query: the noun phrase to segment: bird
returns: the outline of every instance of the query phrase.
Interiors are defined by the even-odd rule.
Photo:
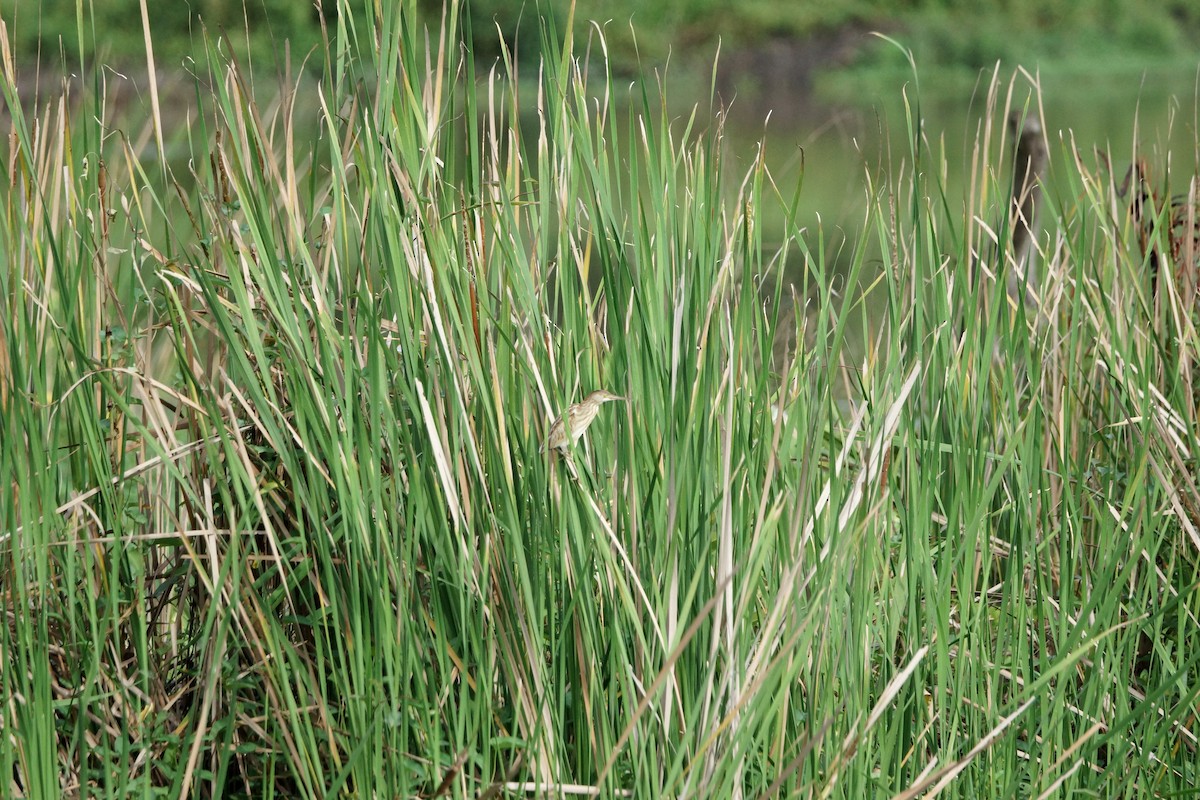
[[[570,446],[582,436],[598,414],[601,404],[612,401],[622,401],[626,398],[604,390],[599,390],[591,393],[582,401],[569,407],[566,412],[552,423],[545,443],[542,448],[542,452],[555,448],[559,449],[561,453],[566,454]]]

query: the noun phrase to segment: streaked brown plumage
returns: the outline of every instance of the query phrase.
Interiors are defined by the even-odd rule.
[[[626,399],[605,390],[600,390],[591,393],[582,401],[569,407],[566,413],[554,421],[550,428],[543,451],[554,448],[558,449],[564,454],[568,451],[570,444],[578,440],[586,431],[597,415],[601,405],[607,402]],[[567,436],[568,430],[571,436],[569,442]]]

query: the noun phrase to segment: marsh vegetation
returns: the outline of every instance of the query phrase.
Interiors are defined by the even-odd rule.
[[[1006,116],[1046,111],[1020,75],[985,84],[974,138],[949,149],[923,135],[919,93],[905,95],[899,125],[906,152],[845,177],[863,196],[863,224],[836,254],[799,213],[805,186],[772,173],[768,142],[734,160],[715,96],[680,118],[661,99],[671,87],[613,80],[600,30],[581,37],[544,29],[536,84],[520,81],[510,53],[478,72],[457,5],[433,28],[418,27],[403,5],[381,4],[379,17],[350,10],[327,34],[315,85],[316,135],[298,123],[300,70],[284,71],[269,101],[214,33],[194,62],[195,112],[169,126],[151,69],[147,120],[114,117],[103,71],[83,61],[84,85],[28,108],[9,52],[0,59],[8,116],[0,210],[0,793],[14,797],[523,797],[537,794],[651,798],[1182,796],[1196,791],[1199,536],[1195,152],[1136,152],[1139,168],[1047,135],[1053,190],[1043,191],[1030,249],[1039,277],[1033,304],[1010,302],[1012,150]],[[553,418],[599,388],[619,394],[566,456],[543,449]],[[964,188],[950,193],[944,179],[956,154]]]

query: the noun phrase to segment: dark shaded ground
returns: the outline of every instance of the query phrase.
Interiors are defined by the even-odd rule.
[[[786,124],[808,118],[816,107],[828,110],[828,104],[818,102],[815,95],[816,80],[820,73],[849,65],[859,57],[865,48],[877,44],[879,40],[871,35],[872,26],[855,25],[805,39],[773,38],[759,45],[721,54],[718,64],[716,79],[717,91],[723,102],[728,103],[736,96],[740,105],[747,105],[756,112],[771,110],[773,119]]]

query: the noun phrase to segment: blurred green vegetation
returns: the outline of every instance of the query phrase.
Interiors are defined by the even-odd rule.
[[[595,25],[604,26],[612,69],[625,75],[666,60],[672,53],[710,58],[719,41],[726,51],[752,48],[774,39],[800,44],[874,29],[899,37],[925,68],[958,67],[971,72],[999,61],[1025,63],[1074,61],[1115,66],[1193,57],[1200,28],[1200,4],[1179,0],[1148,4],[1127,0],[995,0],[983,3],[963,0],[852,0],[842,3],[765,0],[667,0],[650,4],[636,0],[576,0],[574,18],[576,35]],[[250,29],[233,43],[267,59],[288,41],[293,53],[304,53],[319,43],[321,12],[330,23],[338,17],[338,0],[303,2],[292,0],[195,0],[185,3],[153,3],[150,12],[157,54],[165,60],[187,58],[202,24],[212,31]],[[0,14],[8,24],[19,58],[78,58],[79,31],[103,61],[118,64],[141,60],[143,43],[138,0],[113,0],[77,14],[76,0],[0,0]],[[474,0],[466,10],[477,58],[489,61],[501,53],[500,41],[523,51],[539,47],[539,14],[561,29],[571,17],[571,0]],[[819,67],[908,68],[898,50],[867,45],[849,48]],[[436,28],[442,0],[412,0],[406,4]],[[347,2],[357,12],[374,10],[371,2]]]
[[[1052,65],[1082,64],[1095,72],[1196,58],[1196,36],[1200,28],[1200,5],[1175,1],[1144,5],[1123,0],[1085,0],[1079,3],[1023,0],[983,3],[948,0],[941,2],[914,2],[893,14],[894,29],[920,64],[958,67],[967,72],[991,68],[997,62]],[[858,66],[890,65],[908,71],[907,58],[897,48],[876,48]]]
[[[320,14],[331,20],[336,16],[336,0],[252,0],[189,0],[185,2],[150,2],[148,8],[156,56],[164,63],[176,62],[204,50],[199,38],[204,27],[212,33],[230,31],[235,45],[248,43],[250,55],[267,57],[274,52],[283,52],[283,42],[289,42],[292,53],[304,53],[321,42]],[[116,66],[144,61],[144,39],[139,0],[107,0],[103,3],[84,3],[81,10],[75,0],[0,0],[0,16],[6,22],[15,55],[22,60],[58,61],[61,54],[69,64],[80,60],[80,41],[92,49],[86,55]]]

